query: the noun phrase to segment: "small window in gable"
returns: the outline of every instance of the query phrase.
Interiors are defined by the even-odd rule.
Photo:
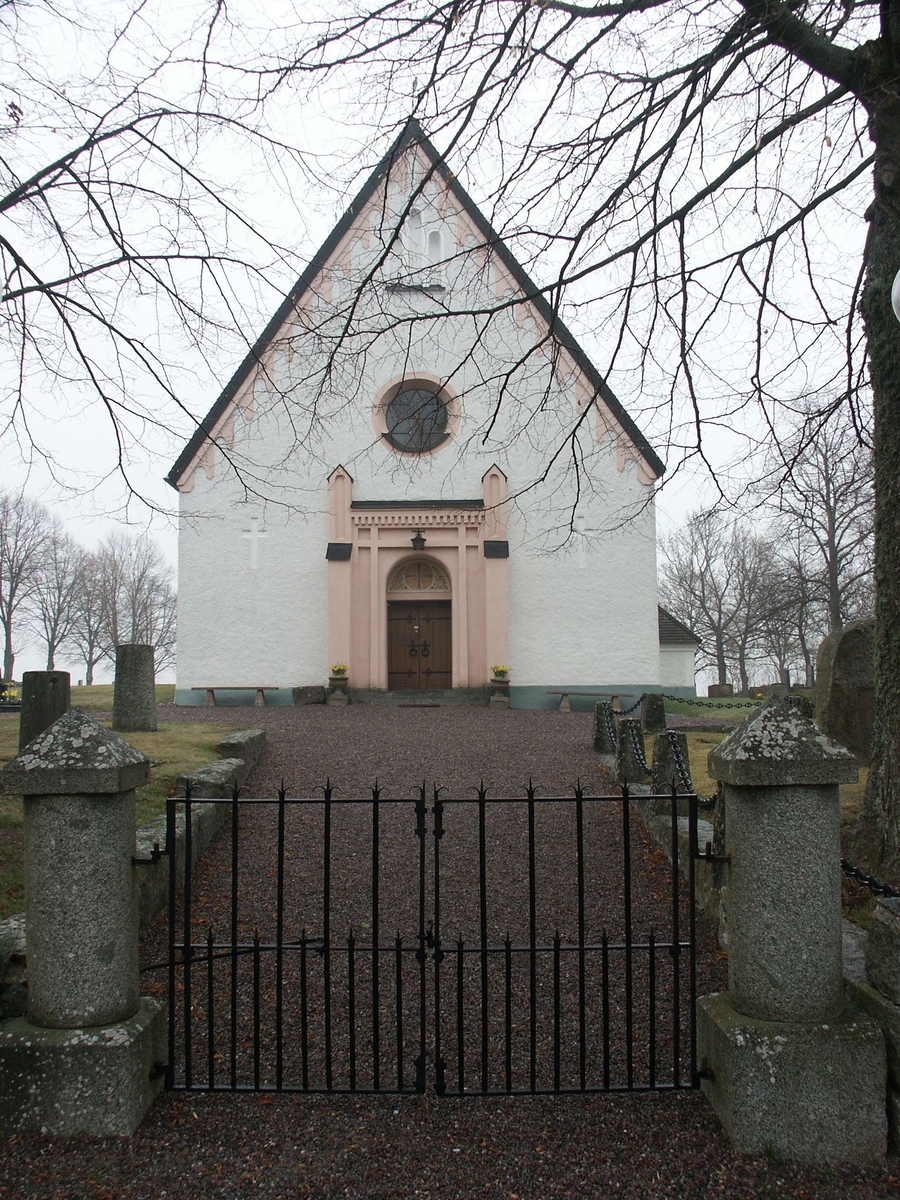
[[[409,215],[406,226],[406,235],[405,239],[408,261],[410,268],[415,269],[421,267],[423,246],[423,230],[421,214],[414,209]]]
[[[441,232],[437,230],[432,230],[428,233],[427,244],[427,250],[428,264],[433,267],[439,264],[443,260]]]

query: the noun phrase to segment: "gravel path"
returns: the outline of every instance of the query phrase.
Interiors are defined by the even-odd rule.
[[[846,1169],[812,1170],[735,1157],[702,1095],[684,1092],[531,1098],[167,1094],[158,1100],[133,1140],[9,1138],[0,1151],[0,1195],[40,1197],[272,1197],[444,1198],[488,1196],[506,1200],[541,1200],[552,1197],[888,1197],[900,1189],[891,1171]],[[590,715],[476,709],[397,709],[361,705],[344,709],[172,709],[161,718],[266,727],[270,741],[253,780],[254,795],[270,795],[283,778],[291,796],[309,795],[327,774],[347,797],[361,796],[377,775],[385,794],[402,797],[418,779],[437,780],[458,797],[481,778],[511,796],[532,776],[542,795],[559,794],[578,777],[589,791],[601,792],[604,781],[589,746]],[[489,939],[528,940],[526,804],[488,811]],[[556,926],[569,939],[575,917],[572,805],[535,804],[540,943],[546,944]],[[348,804],[333,823],[332,929],[343,930],[352,919],[361,941],[369,937],[370,824],[371,806]],[[621,921],[621,804],[585,806],[586,920],[588,940]],[[477,808],[449,808],[441,852],[445,936],[471,938],[477,933]],[[286,825],[288,937],[321,922],[321,806],[289,809]],[[381,907],[385,926],[414,919],[418,896],[417,839],[409,827],[409,805],[383,810]],[[242,818],[241,937],[255,924],[272,931],[273,811],[260,809]],[[672,906],[667,866],[634,821],[630,827],[635,868],[635,934],[663,931]],[[528,975],[517,969],[504,989],[502,953],[491,965],[490,1000],[502,1016],[506,994],[514,1016],[511,1058],[514,1072],[528,1070]],[[229,885],[227,839],[220,839],[198,871],[194,938],[209,924],[221,928]],[[544,1071],[553,1057],[546,954],[537,973],[537,1052]],[[725,966],[703,927],[697,964],[701,991],[722,986]],[[578,1006],[570,1004],[560,1018],[563,1042],[577,1051],[563,1058],[562,1074],[577,1072]],[[491,1020],[491,1083],[503,1085],[504,1023]],[[347,1070],[346,1005],[335,1007],[335,1071]],[[453,979],[442,1009],[448,1016],[443,1053],[456,1064]],[[477,955],[463,973],[466,1008],[478,1012]],[[371,1034],[359,1034],[360,1072],[373,1070]],[[361,958],[356,979],[362,995],[371,995],[371,958]],[[588,1021],[596,1021],[599,989],[588,971]],[[635,962],[636,989],[646,989],[647,953]],[[337,995],[346,996],[346,955],[335,973]],[[671,1065],[671,1038],[660,1037],[659,1066]],[[196,1030],[202,1033],[207,995],[196,997]],[[288,1039],[285,1068],[297,1069],[296,1039]],[[466,1030],[465,1053],[478,1055],[480,1037]],[[147,938],[144,955],[158,954],[162,930]],[[227,973],[213,983],[217,1005],[228,990]],[[577,979],[563,967],[563,990],[577,995]],[[216,1070],[227,1064],[227,1046],[218,1039]],[[383,997],[386,1039],[392,1035],[391,1009]],[[660,1003],[672,989],[660,965]],[[262,978],[262,1012],[271,1004],[270,985]],[[636,1012],[635,1027],[640,1044],[647,1020]],[[634,1068],[647,1070],[644,1042]],[[384,1071],[394,1067],[390,1046],[384,1050]],[[589,1062],[598,1063],[596,1041],[590,1041]],[[622,1039],[614,1019],[613,1043]]]

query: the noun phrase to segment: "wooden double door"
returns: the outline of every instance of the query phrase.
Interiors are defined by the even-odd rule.
[[[416,690],[451,689],[452,680],[451,601],[424,601],[392,601],[388,603],[388,688],[392,690],[409,689]]]

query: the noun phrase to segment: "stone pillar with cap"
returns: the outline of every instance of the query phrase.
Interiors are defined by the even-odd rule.
[[[139,897],[133,861],[135,838],[135,788],[149,778],[149,762],[142,754],[80,709],[71,709],[0,770],[0,793],[23,796],[28,1014],[0,1026],[0,1124],[8,1131],[38,1131],[62,1135],[81,1132],[95,1136],[132,1133],[161,1085],[159,1067],[165,1056],[165,1008],[156,1000],[140,996],[138,966]]]
[[[704,1089],[738,1151],[814,1162],[879,1160],[885,1151],[885,1052],[882,1032],[872,1020],[845,1006],[841,940],[839,783],[857,780],[856,759],[828,738],[792,704],[776,700],[763,706],[741,724],[709,756],[709,775],[723,783],[729,899],[729,991],[701,998],[698,1004],[698,1050]]]

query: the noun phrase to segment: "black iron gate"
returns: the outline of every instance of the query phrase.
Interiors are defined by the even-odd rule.
[[[184,856],[170,855],[167,985],[170,1017],[166,1081],[169,1089],[413,1093],[512,1095],[696,1087],[694,862],[697,851],[697,798],[692,796],[587,795],[580,786],[564,797],[542,797],[532,785],[517,797],[494,797],[482,786],[469,798],[452,798],[424,785],[412,799],[384,798],[376,786],[365,800],[345,798],[328,784],[315,797],[255,799],[169,801],[167,849],[175,846],[176,827],[185,829]],[[191,830],[200,804],[226,806],[225,831],[199,866],[192,866]],[[672,861],[664,864],[636,830],[635,813],[645,805],[669,823]],[[688,863],[679,863],[679,833],[689,833]]]

